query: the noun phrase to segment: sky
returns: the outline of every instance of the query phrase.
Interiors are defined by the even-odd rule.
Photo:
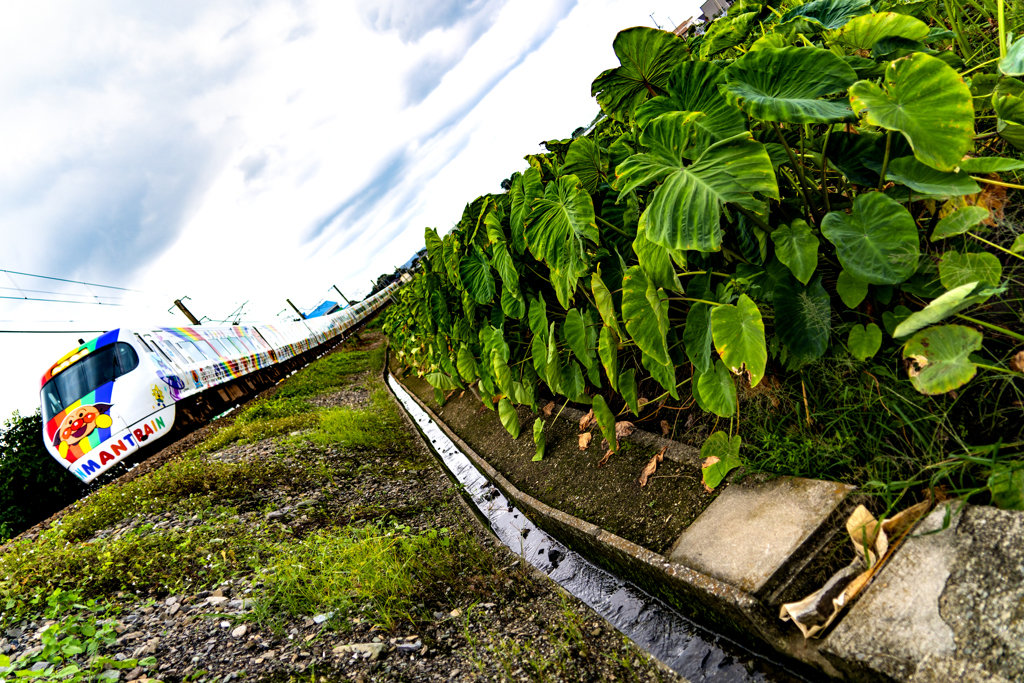
[[[242,321],[269,321],[293,315],[285,299],[308,311],[325,299],[338,300],[334,285],[351,298],[361,298],[380,274],[391,272],[423,247],[425,226],[445,234],[459,219],[465,204],[483,193],[500,192],[500,181],[528,166],[522,156],[541,151],[540,140],[568,137],[600,111],[589,86],[601,71],[619,65],[611,45],[617,31],[636,25],[671,27],[700,12],[697,0],[360,0],[227,0],[163,3],[85,1],[9,3],[0,8],[0,183],[0,272],[0,307],[0,352],[7,361],[0,385],[0,421],[16,410],[26,415],[38,406],[39,376],[77,343],[112,328],[188,324],[172,302],[181,296],[194,314],[220,322],[242,307]]]

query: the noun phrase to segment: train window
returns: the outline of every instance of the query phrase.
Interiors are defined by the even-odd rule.
[[[82,398],[111,381],[115,378],[116,360],[114,344],[96,350],[53,377],[42,389],[43,398],[42,405],[45,413],[57,406],[61,406],[48,415],[43,414],[47,422],[66,406]]]
[[[238,342],[236,338],[232,337],[228,337],[224,339],[229,345],[235,347],[237,350],[238,354],[244,355],[248,355],[248,353]]]
[[[190,364],[198,364],[199,361],[194,357],[195,353],[194,350],[190,349],[188,344],[184,342],[177,342],[175,343],[182,356],[183,354]]]
[[[236,341],[240,343],[251,353],[257,353],[257,350],[253,346],[252,341],[243,337],[237,337]]]
[[[139,363],[139,358],[137,352],[130,344],[118,341],[115,345],[117,353],[117,366],[115,378],[125,375],[135,369]]]
[[[173,357],[174,362],[178,363],[184,366],[189,364],[189,362],[173,344],[167,341],[160,340],[159,344],[166,352],[170,352],[169,355]]]

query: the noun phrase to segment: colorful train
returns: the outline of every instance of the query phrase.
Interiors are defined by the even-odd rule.
[[[394,283],[365,300],[335,314],[292,322],[218,327],[204,327],[115,329],[83,344],[59,359],[42,377],[41,398],[44,442],[53,458],[87,484],[136,453],[169,434],[174,428],[204,420],[231,407],[239,398],[273,384],[325,351],[324,346],[356,329],[390,300],[399,283]]]

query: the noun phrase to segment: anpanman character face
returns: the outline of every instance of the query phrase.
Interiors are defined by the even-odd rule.
[[[110,427],[112,423],[112,418],[105,414],[110,408],[112,404],[97,404],[93,405],[82,406],[67,414],[54,437],[54,447],[58,446],[61,441],[69,445],[74,445],[91,434],[97,428],[103,428]]]

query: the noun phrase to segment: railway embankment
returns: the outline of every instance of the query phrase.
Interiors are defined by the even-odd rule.
[[[627,577],[704,626],[736,637],[755,649],[767,646],[820,672],[816,675],[856,681],[1024,681],[1024,513],[946,500],[920,505],[885,525],[885,547],[872,545],[867,559],[859,561],[852,530],[857,515],[879,510],[850,486],[816,480],[749,476],[737,469],[713,494],[704,490],[698,451],[643,428],[659,430],[659,416],[618,429],[624,444],[608,457],[598,429],[582,411],[547,403],[540,414],[518,406],[520,436],[513,440],[494,411],[487,410],[471,391],[451,392],[441,406],[431,385],[394,367],[404,387],[512,503],[526,512],[535,524],[616,574]],[[535,462],[531,426],[535,419],[547,419],[544,459]],[[784,604],[816,637],[806,638],[795,623],[779,618]]]
[[[0,552],[0,592],[4,598],[0,650],[6,673],[29,672],[42,679],[207,681],[254,680],[551,680],[680,680],[608,626],[580,602],[531,572],[466,512],[460,494],[412,432],[380,381],[383,339],[372,332],[316,362],[254,400],[164,450],[139,467],[5,545]]]

